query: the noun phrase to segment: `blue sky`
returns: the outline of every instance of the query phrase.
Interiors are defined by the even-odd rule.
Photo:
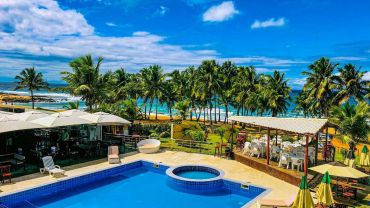
[[[219,61],[230,60],[240,65],[254,65],[260,73],[270,73],[275,69],[286,73],[292,88],[301,88],[305,78],[300,74],[309,64],[323,55],[329,57],[334,61],[342,64],[353,63],[367,70],[370,66],[370,2],[366,0],[347,1],[343,0],[244,0],[236,1],[200,0],[64,0],[60,1],[46,0],[13,0],[0,2],[0,81],[12,81],[15,75],[26,67],[34,66],[44,73],[49,82],[60,82],[60,71],[69,69],[68,64],[73,58],[87,54],[104,57],[103,71],[112,70],[122,67],[131,72],[136,72],[143,67],[153,64],[161,64],[166,72],[192,65],[198,65],[202,60],[211,58]],[[370,80],[370,73],[365,76]]]

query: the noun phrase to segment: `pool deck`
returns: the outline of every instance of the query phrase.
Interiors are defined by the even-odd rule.
[[[173,166],[187,164],[201,164],[213,166],[223,170],[225,173],[225,178],[245,182],[251,182],[252,184],[272,189],[269,193],[262,197],[268,199],[287,199],[298,192],[298,187],[295,186],[262,172],[233,160],[228,160],[221,158],[208,155],[171,151],[164,151],[156,154],[147,154],[135,153],[128,155],[121,155],[122,161],[124,163],[128,163],[137,160],[147,160],[153,162],[161,162],[167,165]],[[9,193],[53,182],[59,179],[44,175],[37,173],[25,176],[14,178],[11,183],[6,183],[0,187],[1,192],[0,196]],[[89,162],[61,168],[67,170],[66,177],[74,176],[95,171],[106,168],[113,167],[116,165],[109,164],[105,159]],[[257,207],[256,202],[250,207]]]

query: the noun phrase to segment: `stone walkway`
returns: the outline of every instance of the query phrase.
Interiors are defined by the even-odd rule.
[[[223,170],[225,173],[225,178],[236,180],[243,182],[250,182],[256,185],[269,188],[272,190],[263,198],[274,199],[287,199],[298,192],[298,187],[292,185],[269,175],[233,160],[228,160],[208,155],[204,155],[200,154],[170,151],[165,151],[154,154],[145,154],[137,153],[129,155],[121,155],[123,163],[127,163],[132,161],[141,159],[153,162],[160,162],[171,166],[185,164],[203,164],[213,166]],[[6,194],[24,189],[42,185],[58,180],[58,178],[53,178],[47,175],[41,175],[40,172],[26,176],[20,177],[14,179],[11,184],[7,183],[0,187],[1,191],[0,196]],[[114,166],[107,163],[107,160],[99,160],[90,162],[66,167],[62,168],[67,170],[66,177],[74,176],[83,174]],[[256,207],[255,203],[252,207]]]

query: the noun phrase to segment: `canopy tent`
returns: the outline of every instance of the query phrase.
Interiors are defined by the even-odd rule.
[[[93,122],[80,118],[77,116],[72,116],[64,113],[54,113],[54,114],[31,121],[31,123],[37,124],[42,126],[44,127],[51,128],[55,127],[68,126],[78,125],[89,124],[94,124]]]
[[[261,127],[267,129],[269,133],[271,129],[272,130],[278,130],[299,135],[304,135],[306,138],[305,145],[304,172],[307,177],[308,169],[308,144],[310,140],[310,137],[315,136],[326,127],[330,125],[335,126],[334,124],[332,125],[327,119],[305,118],[289,118],[267,117],[243,116],[231,116],[228,120],[232,122],[232,126],[234,127],[234,122],[238,122],[254,127]],[[267,156],[267,165],[271,164],[270,163],[270,139],[267,139],[266,150]],[[316,153],[317,156],[317,150]]]
[[[229,120],[236,122],[244,123],[253,126],[257,126],[267,128],[280,130],[292,133],[301,134],[310,134],[314,135],[323,129],[328,123],[328,119],[301,118],[288,118],[266,117],[242,116],[230,116]]]
[[[118,116],[103,112],[96,112],[98,113],[84,115],[79,117],[79,118],[87,120],[97,124],[104,125],[121,125],[130,124],[132,123]]]
[[[309,169],[319,173],[324,174],[327,172],[332,176],[342,177],[347,178],[355,178],[353,179],[368,177],[368,175],[358,170],[348,166],[346,166],[337,162],[333,162],[331,163],[330,163],[322,165],[309,168]]]
[[[42,128],[43,126],[25,121],[21,121],[13,118],[9,118],[8,116],[0,116],[0,133],[10,132],[13,131],[24,130],[33,129]]]
[[[14,115],[10,115],[7,117],[21,121],[30,121],[38,119],[44,117],[48,116],[49,114],[39,111],[28,111],[28,112],[13,114]]]

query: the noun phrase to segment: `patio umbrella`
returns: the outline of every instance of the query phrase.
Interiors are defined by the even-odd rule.
[[[292,208],[313,208],[315,207],[314,204],[312,197],[309,190],[306,176],[302,176],[301,183],[300,181],[299,187],[299,191],[295,200],[293,204]]]
[[[360,164],[362,167],[365,166],[369,166],[370,164],[369,157],[369,153],[368,155],[369,149],[368,151],[367,145],[364,145],[361,152],[360,157]]]
[[[44,127],[52,128],[54,127],[69,126],[78,125],[89,124],[93,124],[93,122],[83,119],[82,119],[77,116],[69,116],[65,114],[59,113],[54,113],[54,114],[31,121],[32,123],[41,125]]]
[[[319,203],[321,203],[326,206],[330,206],[333,204],[334,204],[333,194],[331,188],[331,180],[328,172],[326,172],[323,177],[318,189],[316,193],[317,193]]]
[[[90,121],[97,124],[105,125],[109,125],[126,124],[130,124],[130,122],[118,116],[103,112],[96,112],[98,113],[84,115],[79,117],[80,118]]]
[[[355,149],[355,144],[352,140],[351,142],[350,140],[349,145],[350,146],[344,162],[344,164],[350,167],[355,167],[354,161],[355,159],[355,153],[356,147]]]
[[[28,112],[13,114],[14,115],[10,115],[7,117],[22,121],[30,121],[47,116],[49,115],[49,114],[39,111],[28,111]]]
[[[309,168],[309,169],[319,173],[324,174],[327,172],[332,176],[342,177],[347,178],[355,178],[353,179],[368,177],[368,175],[358,170],[351,167],[345,166],[342,164],[337,162],[334,162],[330,163],[313,167]]]
[[[75,109],[71,109],[73,110],[69,110],[61,112],[59,113],[63,116],[72,116],[77,117],[86,115],[90,115],[90,113],[83,111]]]
[[[23,121],[17,120],[13,118],[9,118],[8,116],[0,116],[0,133],[10,132],[13,131],[24,130],[33,129],[42,128],[43,126],[25,121]]]

